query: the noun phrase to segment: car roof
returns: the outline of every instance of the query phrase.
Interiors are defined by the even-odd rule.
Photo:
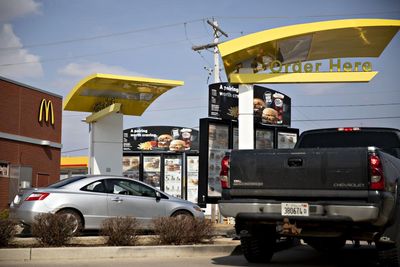
[[[54,188],[75,189],[79,189],[88,184],[99,180],[108,179],[121,179],[138,182],[139,183],[145,185],[158,191],[160,191],[156,188],[152,187],[152,186],[137,180],[134,180],[131,178],[115,175],[85,175],[81,176],[75,176],[61,180],[47,187],[50,188]]]

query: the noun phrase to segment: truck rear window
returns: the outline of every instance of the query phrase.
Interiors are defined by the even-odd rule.
[[[317,132],[303,135],[297,144],[297,148],[322,148],[345,147],[364,147],[373,146],[378,147],[387,152],[396,156],[398,156],[400,145],[400,141],[398,136],[396,133],[390,132],[352,131],[354,132]]]

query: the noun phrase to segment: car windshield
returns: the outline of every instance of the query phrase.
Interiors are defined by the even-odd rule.
[[[50,188],[60,188],[64,186],[79,180],[87,177],[85,176],[75,176],[65,179],[61,180],[55,183],[48,186]]]

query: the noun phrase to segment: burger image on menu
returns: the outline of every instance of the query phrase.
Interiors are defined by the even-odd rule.
[[[262,99],[258,98],[254,98],[253,101],[254,115],[261,118],[263,110],[266,108],[266,104],[265,103]]]
[[[262,113],[262,121],[263,123],[272,124],[277,124],[278,118],[278,113],[275,109],[271,108],[265,108]]]
[[[171,135],[167,134],[163,134],[159,136],[158,137],[158,148],[169,148],[170,144],[173,139]]]
[[[171,151],[184,151],[186,147],[186,142],[182,140],[173,140],[170,142],[169,149]]]

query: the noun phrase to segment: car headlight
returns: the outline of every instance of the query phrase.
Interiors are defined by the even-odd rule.
[[[194,209],[199,212],[202,212],[201,208],[198,206],[193,206]]]

